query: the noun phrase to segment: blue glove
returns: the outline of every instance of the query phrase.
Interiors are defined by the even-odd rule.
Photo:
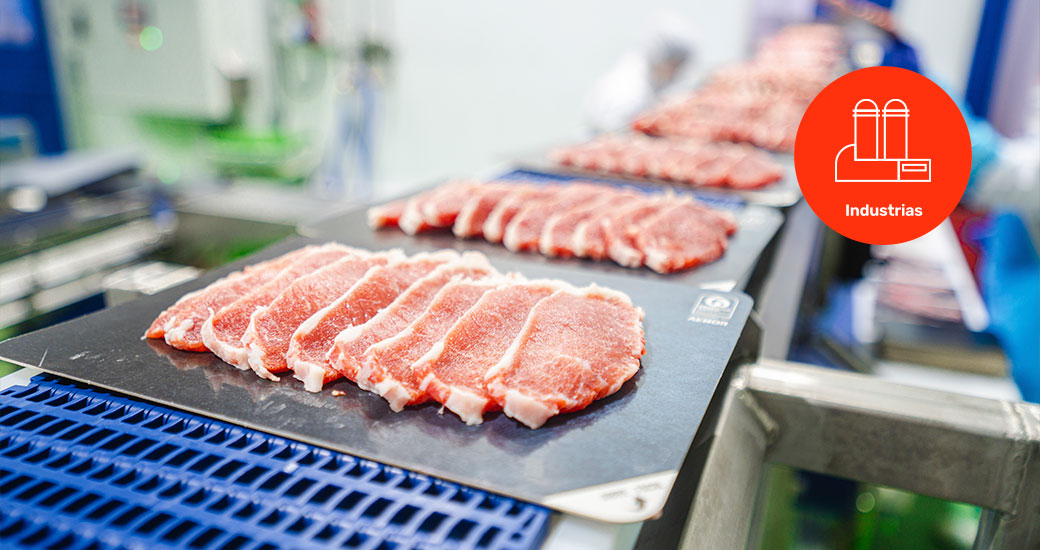
[[[989,330],[998,339],[1010,362],[1012,376],[1025,401],[1040,403],[1040,260],[1026,227],[1016,214],[1006,211],[996,212],[991,227],[979,238],[982,249],[979,271],[982,290],[991,318]]]

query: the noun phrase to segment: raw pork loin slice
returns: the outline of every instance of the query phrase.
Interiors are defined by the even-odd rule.
[[[605,189],[601,186],[585,184],[574,184],[561,187],[556,187],[551,197],[538,201],[532,201],[522,207],[507,225],[502,240],[504,246],[511,251],[532,250],[537,250],[542,231],[548,219],[558,212],[562,212],[595,200],[597,196],[601,196]]]
[[[691,182],[695,185],[710,187],[721,187],[726,185],[730,168],[737,158],[733,149],[716,145],[706,145],[704,149],[693,155],[680,170],[689,170]],[[664,173],[658,177],[666,178],[679,175]]]
[[[413,365],[416,376],[422,379],[422,388],[434,399],[456,414],[469,425],[481,424],[485,412],[497,408],[497,404],[487,392],[484,383],[485,372],[499,361],[522,327],[532,307],[539,301],[561,288],[561,283],[550,281],[532,281],[507,286],[487,293],[460,319],[444,337]]]
[[[439,291],[425,312],[410,325],[398,334],[373,345],[365,352],[357,378],[358,385],[387,399],[392,410],[399,412],[406,406],[418,404],[429,400],[428,394],[421,388],[422,379],[415,375],[412,365],[431,349],[484,294],[514,279],[504,278],[488,278],[477,281],[468,280],[451,282]]]
[[[399,251],[372,254],[364,251],[354,251],[354,253],[297,280],[280,294],[269,306],[257,308],[242,339],[248,348],[248,363],[257,375],[272,380],[279,380],[275,374],[289,370],[285,359],[291,336],[301,324],[316,312],[347,292],[370,268],[403,259],[404,255]]]
[[[479,237],[483,235],[483,226],[489,215],[496,205],[507,195],[518,188],[518,184],[505,184],[487,183],[473,189],[471,195],[462,206],[454,223],[452,230],[455,236],[460,238]]]
[[[428,226],[436,228],[451,227],[454,223],[462,207],[475,188],[479,185],[476,181],[467,181],[450,182],[435,189],[420,205],[420,210],[424,221]]]
[[[184,295],[174,304],[161,313],[153,322],[145,334],[147,338],[164,338],[169,345],[175,348],[188,351],[208,351],[202,339],[201,330],[204,323],[214,312],[231,303],[278,275],[283,269],[297,259],[316,247],[304,247],[268,261],[248,267],[241,271],[230,274],[204,288]]]
[[[784,175],[783,168],[777,164],[764,152],[753,148],[748,148],[748,152],[745,156],[729,168],[728,181],[731,186],[738,189],[752,189],[760,187],[760,181],[770,181],[782,179]]]
[[[623,207],[645,200],[645,196],[630,192],[621,192],[602,208],[586,219],[581,221],[575,226],[572,241],[572,245],[575,256],[584,257],[596,260],[602,260],[607,258],[607,248],[606,223]]]
[[[397,226],[407,203],[407,199],[403,199],[390,202],[383,205],[374,206],[368,209],[367,214],[367,218],[369,226],[374,229]]]
[[[695,266],[714,261],[723,255],[728,245],[726,230],[721,224],[708,221],[698,206],[686,201],[668,207],[640,224],[635,235],[635,244],[645,255],[644,264],[659,273],[667,273],[690,268]]]
[[[641,323],[644,312],[632,304],[626,295],[593,285],[584,289],[564,289],[535,304],[523,328],[499,361],[486,374],[486,390],[503,409],[504,413],[532,428],[538,428],[554,415],[583,409],[595,400],[613,394],[638,371],[645,344]]]
[[[502,242],[504,234],[508,225],[517,214],[525,205],[550,198],[555,195],[556,189],[551,187],[520,186],[500,200],[498,202],[488,215],[482,229],[483,236],[487,241],[495,243]]]
[[[207,348],[226,362],[241,369],[249,368],[247,362],[248,350],[242,340],[252,315],[256,308],[268,305],[286,288],[295,280],[341,258],[350,253],[349,249],[341,245],[330,244],[317,248],[292,263],[274,278],[248,294],[214,313],[203,325],[201,332],[203,341]]]
[[[432,228],[423,220],[421,208],[422,201],[434,192],[431,190],[414,196],[406,201],[398,221],[398,227],[407,234],[413,235]]]
[[[413,234],[436,228],[448,227],[453,224],[465,199],[469,193],[477,184],[471,181],[455,181],[435,188],[417,195],[407,200],[398,222],[398,226],[406,233]]]
[[[643,221],[655,215],[667,207],[667,202],[659,199],[648,198],[621,209],[614,215],[602,221],[607,245],[607,253],[610,258],[620,265],[628,267],[638,267],[643,265],[644,257],[643,251],[639,249],[635,241],[637,229]]]
[[[623,192],[607,192],[587,202],[551,216],[544,225],[538,244],[538,248],[541,253],[548,256],[569,257],[579,255],[576,239],[579,229],[584,227],[586,222],[601,212],[610,211],[635,199],[635,195]]]
[[[737,221],[731,213],[721,210],[717,210],[709,207],[703,203],[689,198],[676,199],[690,212],[690,216],[701,219],[705,222],[717,227],[724,231],[727,236],[732,235],[737,231],[738,227]]]
[[[423,313],[439,290],[454,279],[463,277],[478,278],[492,275],[496,272],[482,253],[463,253],[462,258],[441,265],[424,277],[416,281],[396,298],[393,302],[365,323],[345,329],[336,337],[327,357],[329,364],[344,377],[352,381],[356,380],[364,353],[372,345],[397,334]]]
[[[416,280],[426,275],[440,265],[457,259],[459,255],[452,250],[433,253],[417,254],[409,259],[373,268],[345,294],[307,319],[292,336],[286,358],[287,364],[294,372],[294,376],[304,382],[305,390],[319,392],[324,383],[339,376],[338,372],[328,364],[327,355],[337,335],[347,328],[365,323],[390,303]]]

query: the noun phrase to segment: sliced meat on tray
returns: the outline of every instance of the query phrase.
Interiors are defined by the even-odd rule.
[[[507,286],[487,293],[449,330],[447,334],[413,365],[416,376],[422,379],[422,388],[434,399],[456,414],[469,425],[482,423],[484,413],[498,407],[484,387],[484,374],[499,361],[522,327],[532,307],[539,301],[561,288],[562,283],[551,281],[531,281]]]
[[[655,215],[668,206],[667,201],[657,198],[652,198],[635,202],[618,210],[615,214],[602,221],[605,234],[606,250],[609,257],[620,265],[628,267],[638,267],[643,265],[645,255],[635,242],[639,226],[645,220]]]
[[[783,169],[769,158],[764,152],[752,149],[729,168],[728,181],[730,186],[737,189],[752,189],[758,187],[758,182],[765,180],[781,179],[783,175]]]
[[[362,388],[377,394],[387,400],[392,410],[400,412],[405,406],[419,404],[429,400],[428,394],[421,387],[422,379],[416,375],[412,365],[431,349],[484,294],[515,280],[503,277],[482,279],[478,281],[468,280],[451,282],[439,291],[425,312],[397,335],[379,342],[369,347],[363,357],[362,366],[358,373],[357,382]]]
[[[452,226],[464,202],[468,198],[470,191],[478,184],[468,181],[453,181],[417,195],[407,200],[398,221],[398,226],[409,235],[433,229]]]
[[[698,186],[756,189],[783,179],[783,168],[765,152],[745,144],[707,142],[703,139],[652,138],[636,135],[606,135],[589,142],[560,149],[550,154],[551,158],[562,165],[583,171],[614,174],[635,178],[648,178]],[[744,161],[750,157],[749,167],[743,167]]]
[[[405,259],[404,254],[399,251],[373,253],[355,251],[345,257],[295,281],[267,306],[258,308],[254,313],[242,341],[248,345],[248,364],[259,376],[272,380],[278,380],[276,374],[288,371],[286,360],[290,339],[298,327],[312,315],[344,294],[373,267]]]
[[[407,234],[414,235],[420,232],[432,229],[425,221],[422,215],[421,208],[422,201],[426,199],[433,191],[429,191],[414,196],[406,200],[397,223],[398,227]]]
[[[364,353],[370,346],[395,335],[405,328],[426,310],[436,293],[444,286],[453,280],[461,278],[483,278],[497,273],[482,253],[464,253],[461,258],[441,265],[424,277],[414,282],[391,303],[366,322],[346,329],[337,335],[327,357],[330,365],[344,377],[352,381],[356,380]]]
[[[690,159],[690,166],[684,168],[690,172],[692,181],[696,185],[710,187],[723,187],[727,184],[731,168],[739,159],[737,149],[709,145]],[[667,173],[660,176],[665,179],[676,177],[682,177],[681,173]]]
[[[575,228],[582,222],[592,216],[610,201],[611,197],[607,195],[601,195],[584,203],[560,212],[554,212],[546,219],[539,237],[537,248],[540,253],[547,256],[570,257],[575,255],[573,241]]]
[[[834,37],[820,39],[816,32],[807,40],[793,36],[786,30],[773,37],[761,41],[754,59],[724,66],[709,75],[703,86],[682,97],[674,98],[655,106],[637,118],[632,126],[637,130],[655,135],[692,137],[723,141],[743,141],[774,150],[791,150],[802,114],[813,98],[834,76],[846,48]]]
[[[313,272],[351,253],[350,249],[341,245],[332,244],[313,249],[291,263],[275,277],[237,300],[223,307],[208,318],[203,325],[201,332],[202,339],[207,348],[226,362],[241,369],[248,369],[247,357],[248,350],[242,339],[249,324],[251,316],[257,308],[268,305],[284,290],[300,277]]]
[[[659,273],[667,273],[686,269],[716,260],[725,252],[728,242],[724,226],[709,221],[697,206],[686,202],[682,202],[665,207],[656,215],[646,219],[634,233],[634,244],[644,255],[644,264]]]
[[[452,230],[455,236],[460,238],[479,237],[483,236],[483,226],[489,215],[496,205],[507,195],[518,188],[519,184],[487,183],[474,188],[463,204],[455,220]]]
[[[431,227],[437,228],[452,227],[462,207],[478,185],[477,181],[465,180],[450,182],[435,189],[420,205],[420,211],[426,224]]]
[[[375,229],[383,227],[397,227],[408,200],[402,199],[369,208],[367,212],[367,219],[369,226]]]
[[[169,345],[175,348],[188,351],[208,351],[201,337],[202,326],[212,313],[237,300],[255,288],[275,277],[288,265],[315,247],[304,247],[281,256],[246,268],[241,271],[233,273],[201,289],[183,296],[174,304],[161,313],[153,322],[145,334],[148,338],[164,338]]]
[[[484,224],[482,232],[485,239],[490,242],[502,242],[507,227],[515,215],[527,204],[549,198],[555,193],[555,189],[548,187],[521,186],[501,199],[490,212]]]
[[[606,228],[608,221],[624,208],[643,200],[647,197],[635,193],[623,192],[613,199],[599,211],[588,218],[580,222],[575,226],[572,244],[575,256],[599,260],[608,259],[607,248],[607,240]]]
[[[728,236],[733,234],[738,230],[738,225],[735,217],[730,213],[726,211],[711,208],[703,203],[686,198],[678,199],[690,213],[691,217],[697,217],[708,223],[721,229]]]
[[[511,251],[537,250],[543,229],[548,219],[553,215],[590,202],[603,195],[605,187],[587,184],[574,184],[565,186],[557,186],[552,194],[545,199],[532,201],[524,205],[507,224],[502,241],[505,247]]]
[[[638,198],[635,193],[625,192],[605,193],[584,205],[578,206],[554,215],[547,220],[539,240],[539,251],[544,255],[561,257],[586,256],[585,250],[586,246],[585,242],[587,227],[589,222],[604,212],[610,212]]]
[[[482,423],[484,413],[505,406],[508,414],[535,428],[551,415],[584,407],[593,399],[611,394],[631,376],[642,352],[641,312],[622,294],[592,286],[580,290],[561,280],[527,280],[517,273],[499,274],[481,253],[444,251],[407,256],[399,250],[373,253],[332,243],[305,247],[271,261],[251,266],[177,302],[192,305],[191,311],[170,307],[155,323],[160,329],[181,315],[194,315],[210,301],[192,301],[215,289],[219,295],[240,296],[207,317],[201,332],[205,344],[226,361],[241,368],[249,366],[260,376],[276,382],[278,373],[291,369],[312,393],[342,375],[355,380],[359,387],[382,396],[394,411],[435,399],[470,425]],[[664,227],[681,217],[707,219],[714,213],[689,200],[670,205],[653,224]],[[722,239],[726,231],[716,222],[708,222]],[[150,342],[163,355],[167,346]],[[611,313],[610,306],[628,313]],[[500,384],[491,393],[488,383]]]
[[[417,195],[408,201],[405,211],[422,212],[430,200],[438,203],[433,211],[442,213],[442,219],[423,218],[419,226],[434,230],[433,224],[446,224],[457,209],[452,232],[463,237],[482,235],[489,242],[502,242],[511,252],[536,250],[547,256],[588,258],[595,260],[611,259],[623,267],[638,268],[643,266],[645,255],[635,242],[639,225],[666,206],[676,203],[682,197],[671,192],[649,193],[607,185],[579,181],[560,184],[543,185],[498,182],[481,184],[458,182]],[[730,145],[723,153],[688,158],[684,162],[696,164],[715,163],[723,173],[735,158],[746,158],[747,171],[768,169],[757,161],[751,146]],[[730,213],[692,201],[689,208],[703,212],[699,219],[722,227],[728,237],[737,230],[735,219]],[[694,266],[700,262],[681,261],[663,262],[655,260],[655,265]],[[651,170],[669,170],[667,166],[649,163]],[[722,146],[707,143],[701,150],[713,150]]]
[[[443,264],[458,259],[458,254],[452,251],[418,254],[408,259],[373,268],[345,294],[307,319],[292,336],[286,358],[287,364],[294,372],[294,376],[302,381],[308,391],[319,391],[324,383],[339,377],[339,373],[328,364],[327,355],[336,336],[345,329],[365,323],[390,303],[414,282]]]
[[[538,428],[554,415],[583,409],[594,401],[615,393],[638,371],[645,342],[641,323],[644,312],[633,306],[626,295],[594,286],[583,289],[563,289],[540,301],[534,306],[523,327],[501,358],[486,374],[486,390],[503,409],[504,413],[532,428]]]

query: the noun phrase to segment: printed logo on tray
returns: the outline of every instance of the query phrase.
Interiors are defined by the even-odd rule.
[[[727,326],[735,313],[738,302],[737,298],[716,294],[704,294],[699,297],[697,302],[694,306],[688,319],[689,321],[718,326]]]
[[[795,143],[795,166],[799,184],[808,204],[826,225],[848,238],[871,244],[896,244],[917,238],[932,230],[948,217],[962,197],[967,184],[971,161],[971,143],[966,124],[956,104],[941,88],[922,75],[895,67],[873,67],[852,72],[834,81],[817,95],[802,118]]]

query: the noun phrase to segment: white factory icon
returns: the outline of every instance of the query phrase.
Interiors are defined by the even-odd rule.
[[[901,99],[888,100],[881,110],[872,99],[860,99],[853,108],[854,141],[840,150],[835,159],[835,182],[930,182],[931,159],[909,158],[909,109]]]

